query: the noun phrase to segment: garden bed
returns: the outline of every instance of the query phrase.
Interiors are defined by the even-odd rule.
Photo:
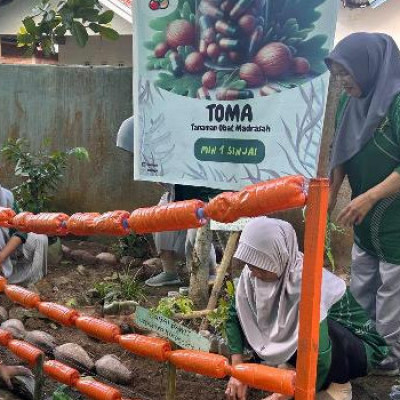
[[[89,337],[76,329],[62,327],[42,317],[38,313],[25,310],[12,304],[5,296],[0,295],[0,304],[10,311],[10,317],[16,317],[22,319],[27,330],[43,330],[54,336],[58,345],[70,342],[76,343],[83,347],[93,359],[97,360],[106,354],[116,354],[133,373],[133,379],[131,384],[127,386],[112,385],[119,389],[124,397],[132,399],[153,400],[165,399],[166,383],[166,365],[136,356],[122,349],[117,345],[103,343]],[[84,314],[103,318],[101,305],[93,305],[88,292],[99,282],[106,280],[116,272],[122,272],[127,268],[123,265],[118,263],[112,266],[99,264],[89,265],[84,265],[80,262],[69,259],[65,259],[56,265],[49,265],[49,272],[46,278],[36,286],[43,300],[71,306],[80,310]],[[220,400],[224,399],[226,380],[209,379],[198,375],[178,371],[177,378],[177,400]],[[355,382],[353,400],[383,399],[388,397],[391,385],[395,383],[396,378],[366,378]],[[79,249],[86,250],[94,255],[110,250],[109,246],[100,243],[89,241],[63,241],[73,250]],[[161,297],[165,297],[171,288],[147,288],[146,293],[146,299],[142,305],[149,307],[156,305]],[[127,315],[116,317],[106,317],[116,323],[121,323],[123,327],[132,326],[132,318]],[[45,387],[45,393],[50,399],[52,394],[59,386],[56,382],[46,378]],[[16,359],[4,348],[0,348],[0,359],[6,363],[18,363]],[[251,391],[248,400],[259,400],[267,395],[259,391]],[[75,393],[73,399],[84,399]],[[0,392],[0,399],[6,398]],[[101,381],[109,383],[103,379],[96,377]]]

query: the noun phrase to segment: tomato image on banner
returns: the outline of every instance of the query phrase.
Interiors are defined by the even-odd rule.
[[[338,1],[331,0],[170,0],[168,9],[153,13],[139,1],[134,4],[136,22],[135,45],[138,49],[135,61],[135,82],[137,89],[134,108],[138,111],[135,123],[135,179],[208,186],[224,189],[239,189],[247,184],[288,174],[315,176],[327,90],[328,73],[324,60],[333,44]]]

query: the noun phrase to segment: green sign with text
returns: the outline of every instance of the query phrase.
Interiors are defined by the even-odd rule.
[[[157,333],[173,342],[179,346],[185,349],[199,350],[209,352],[210,348],[210,342],[205,338],[194,331],[185,327],[178,323],[162,315],[152,312],[145,308],[139,306],[136,308],[135,319],[135,323],[141,327]]]

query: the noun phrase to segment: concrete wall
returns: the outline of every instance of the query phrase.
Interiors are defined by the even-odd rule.
[[[102,211],[118,209],[131,210],[141,206],[156,204],[159,196],[158,185],[141,182],[133,182],[133,161],[131,155],[115,147],[116,135],[121,122],[132,114],[132,68],[91,67],[0,65],[0,144],[10,137],[23,137],[29,139],[34,150],[40,149],[44,138],[51,138],[54,148],[63,149],[78,146],[85,146],[90,153],[90,163],[72,163],[60,188],[54,205],[58,210],[67,212],[80,211]],[[5,167],[3,159],[0,165],[0,181],[2,185],[10,187],[16,183],[13,171]]]
[[[68,37],[65,44],[59,46],[59,63],[65,65],[107,65],[132,66],[132,35],[122,35],[117,42],[104,39],[98,36],[91,36],[86,47],[82,48],[78,46],[74,38]]]

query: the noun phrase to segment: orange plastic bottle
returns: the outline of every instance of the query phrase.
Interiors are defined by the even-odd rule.
[[[9,208],[0,207],[0,226],[5,227],[9,227],[11,223],[12,218],[15,217],[16,214],[13,209]]]
[[[204,207],[205,205],[202,201],[198,200],[186,200],[188,201],[174,202],[165,205],[146,208],[141,208],[133,211],[129,219],[129,227],[136,233],[142,234],[145,233],[181,230],[200,227],[204,222],[197,217],[197,210]]]
[[[27,308],[36,308],[40,302],[40,298],[39,295],[21,287],[13,285],[7,285],[4,290],[5,293],[9,299]]]
[[[30,344],[26,342],[18,340],[13,339],[8,342],[7,348],[12,352],[19,358],[27,362],[32,366],[36,364],[38,357],[44,354],[43,352]]]
[[[96,381],[87,379],[79,379],[75,384],[76,389],[82,393],[92,399],[97,400],[121,400],[121,393],[116,389]]]
[[[169,353],[168,360],[178,368],[190,372],[196,373],[207,376],[217,378],[224,378],[230,370],[228,359],[223,356],[194,350],[178,350]]]
[[[38,234],[57,235],[64,235],[67,233],[66,226],[66,221],[68,220],[69,216],[63,213],[38,213],[40,214],[30,216],[26,221],[26,229],[31,232],[34,232]]]
[[[144,336],[135,334],[127,334],[119,337],[119,342],[120,346],[133,353],[140,356],[153,359],[157,361],[164,362],[168,360],[168,356],[172,349],[171,348],[170,342],[164,339]]]
[[[40,313],[55,321],[60,323],[65,326],[74,326],[76,320],[79,316],[79,313],[75,310],[65,307],[55,303],[42,302],[38,305],[38,309]]]
[[[127,223],[130,213],[126,211],[120,210],[105,213],[98,217],[94,221],[96,229],[96,234],[118,235],[129,235],[129,228]]]
[[[95,219],[102,214],[96,213],[75,213],[68,219],[67,224],[67,228],[68,232],[78,236],[87,236],[95,234],[96,230]]]
[[[118,326],[103,320],[84,316],[79,316],[75,322],[75,326],[79,329],[83,331],[90,336],[95,337],[103,341],[112,343],[117,342],[119,337],[121,334],[120,329]]]
[[[69,386],[75,386],[76,382],[80,379],[80,375],[78,371],[70,367],[55,360],[49,360],[44,363],[43,368],[45,373],[56,381]]]

